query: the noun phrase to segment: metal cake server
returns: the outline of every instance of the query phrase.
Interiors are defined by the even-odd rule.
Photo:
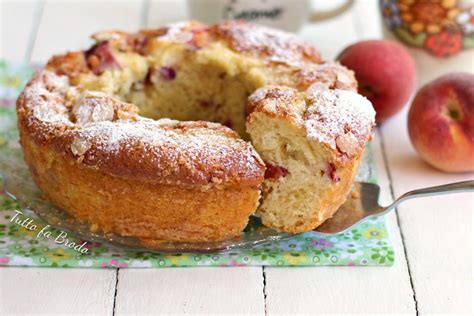
[[[316,228],[317,232],[330,235],[335,234],[342,233],[348,230],[355,225],[369,218],[384,215],[393,209],[402,202],[412,198],[423,197],[434,195],[474,191],[474,180],[466,181],[425,188],[410,191],[402,195],[391,204],[385,207],[378,205],[380,187],[376,184],[360,182],[356,182],[352,192],[345,203],[339,209],[332,218],[328,219],[324,224]]]

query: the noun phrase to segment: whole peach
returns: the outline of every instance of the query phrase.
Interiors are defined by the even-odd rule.
[[[403,108],[414,91],[416,76],[415,64],[413,59],[406,49],[400,44],[393,41],[381,40],[368,40],[359,42],[348,47],[341,52],[338,58],[339,62],[354,71],[359,85],[359,93],[367,97],[372,103],[376,111],[376,121],[380,123],[392,116]]]
[[[408,130],[413,145],[421,157],[427,162],[438,169],[449,172],[463,172],[474,171],[474,75],[467,73],[453,73],[441,77],[425,85],[417,94],[411,106],[408,116]]]

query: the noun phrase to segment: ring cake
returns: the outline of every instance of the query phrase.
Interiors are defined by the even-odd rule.
[[[357,84],[351,71],[336,63],[324,63],[315,49],[290,34],[238,21],[226,21],[210,26],[189,22],[131,34],[114,31],[95,34],[93,38],[96,42],[90,49],[52,57],[44,69],[39,71],[28,84],[16,102],[21,145],[34,179],[49,201],[95,229],[124,236],[134,236],[146,241],[179,241],[194,242],[223,240],[238,236],[247,223],[249,216],[257,210],[266,225],[283,231],[296,232],[312,229],[331,216],[344,201],[351,185],[362,152],[371,135],[374,114],[368,101],[356,93]]]

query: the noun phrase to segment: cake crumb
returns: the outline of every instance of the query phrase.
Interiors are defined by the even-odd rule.
[[[98,225],[94,223],[94,224],[91,225],[90,230],[93,234],[94,233],[98,231],[99,230],[99,226]]]
[[[351,193],[351,197],[354,199],[358,199],[360,196],[359,192],[356,191],[352,191]]]

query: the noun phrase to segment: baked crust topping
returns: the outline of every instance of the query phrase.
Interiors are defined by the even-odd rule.
[[[176,81],[180,71],[169,65],[154,65],[150,58],[167,45],[179,44],[191,52],[199,51],[213,44],[223,45],[238,54],[249,57],[249,62],[259,61],[276,71],[272,75],[278,84],[290,84],[300,90],[305,90],[314,83],[326,89],[344,89],[356,91],[357,85],[352,72],[337,63],[324,63],[315,48],[301,41],[295,35],[241,21],[222,21],[210,27],[197,22],[177,23],[163,28],[144,30],[132,34],[119,31],[100,32],[92,36],[97,43],[90,49],[82,52],[72,52],[52,57],[45,69],[34,77],[18,100],[18,112],[20,128],[32,135],[39,143],[50,146],[83,164],[120,177],[142,179],[152,182],[193,186],[201,186],[211,184],[229,184],[257,186],[262,182],[265,166],[250,144],[238,138],[237,134],[222,125],[204,122],[181,122],[170,120],[153,121],[139,116],[136,105],[120,101],[120,95],[89,91],[81,86],[79,78],[97,79],[106,75],[111,81],[113,87],[114,74],[122,72],[134,73],[134,83],[125,83],[119,90],[130,89],[143,90],[146,85],[158,85]],[[342,137],[338,141],[340,150],[348,152],[353,150],[348,143],[351,139]],[[288,99],[286,111],[291,116],[295,110],[293,100],[286,95],[275,96]],[[235,128],[234,116],[223,117],[220,123]],[[123,64],[120,54],[132,53],[128,64]],[[145,72],[140,75],[140,62],[145,63]],[[212,100],[201,100],[200,104],[214,104]],[[253,102],[248,102],[247,114],[251,111]],[[144,58],[140,61],[133,58],[138,55]],[[278,75],[281,68],[285,75]],[[131,64],[137,69],[129,69]]]
[[[42,146],[49,146],[55,150],[86,166],[100,170],[108,174],[128,179],[136,179],[154,183],[188,186],[192,187],[196,186],[217,185],[228,186],[232,185],[258,187],[262,181],[265,167],[263,162],[251,145],[240,139],[234,131],[219,124],[207,122],[182,122],[165,119],[155,121],[138,116],[134,105],[124,103],[110,96],[101,93],[89,92],[80,94],[75,87],[69,86],[67,77],[57,75],[44,69],[35,75],[18,99],[17,109],[20,131],[28,133]]]
[[[299,92],[295,89],[287,87],[277,86],[260,88],[251,95],[247,107],[252,111],[256,110],[275,117],[283,117],[293,121],[295,125],[304,126],[308,139],[318,143],[323,143],[340,154],[350,158],[360,154],[366,143],[372,136],[372,129],[375,125],[375,112],[370,102],[364,97],[350,90],[328,89],[323,83],[317,83],[305,92]]]

